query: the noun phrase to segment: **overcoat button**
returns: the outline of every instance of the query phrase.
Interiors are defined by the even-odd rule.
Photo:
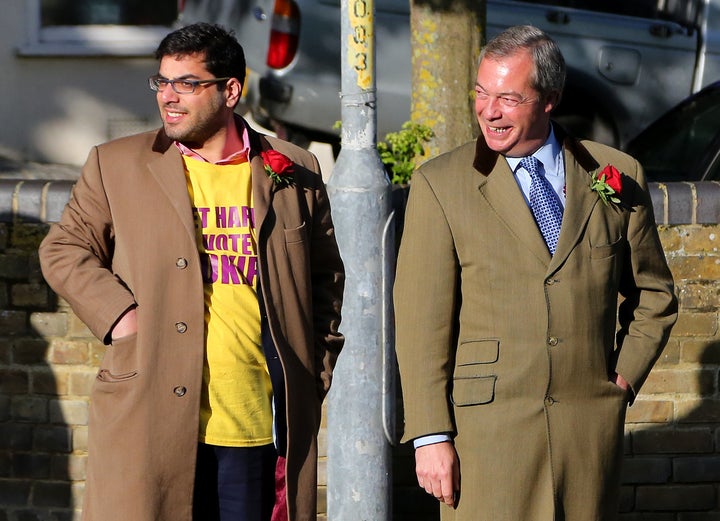
[[[187,389],[186,388],[182,386],[177,386],[179,387],[175,387],[173,391],[174,393],[177,397],[181,397],[185,395],[187,391]]]
[[[554,404],[555,402],[555,400],[551,397],[546,397],[545,401],[546,405],[550,406]]]
[[[557,346],[558,342],[558,338],[556,337],[549,337],[547,343],[548,341],[548,345],[553,346]]]
[[[181,257],[176,260],[176,267],[180,269],[184,269],[187,267],[188,263],[186,259]]]
[[[177,322],[175,325],[177,332],[183,334],[181,333],[185,333],[187,330],[187,324],[183,322]]]

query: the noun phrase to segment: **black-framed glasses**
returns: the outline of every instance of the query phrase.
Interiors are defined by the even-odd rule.
[[[172,87],[173,91],[179,94],[190,94],[194,93],[198,85],[213,84],[229,80],[231,77],[226,77],[203,80],[179,79],[172,80],[158,75],[153,75],[148,78],[150,89],[157,92],[162,92],[169,85]]]

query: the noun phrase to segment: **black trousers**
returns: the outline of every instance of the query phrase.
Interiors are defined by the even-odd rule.
[[[275,497],[274,480],[277,452],[273,445],[257,447],[221,447],[199,443],[193,502],[193,521],[270,521]]]

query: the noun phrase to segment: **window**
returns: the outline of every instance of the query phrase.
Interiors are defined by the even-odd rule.
[[[28,41],[20,50],[21,55],[116,55],[139,56],[151,54],[162,37],[173,28],[182,10],[184,0],[27,0]]]
[[[720,88],[708,88],[674,108],[636,137],[628,147],[628,152],[639,160],[645,169],[649,180],[654,181],[699,181],[708,166],[715,162],[714,168],[718,168],[720,164],[717,159],[720,142],[720,130],[717,123],[720,119]],[[710,174],[709,179],[713,179],[714,174]]]

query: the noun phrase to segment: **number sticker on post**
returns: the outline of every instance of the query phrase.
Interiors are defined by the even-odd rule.
[[[373,0],[351,0],[348,5],[349,9],[349,19],[351,30],[348,41],[349,62],[357,74],[357,86],[365,90],[370,89],[374,73],[373,24]]]

